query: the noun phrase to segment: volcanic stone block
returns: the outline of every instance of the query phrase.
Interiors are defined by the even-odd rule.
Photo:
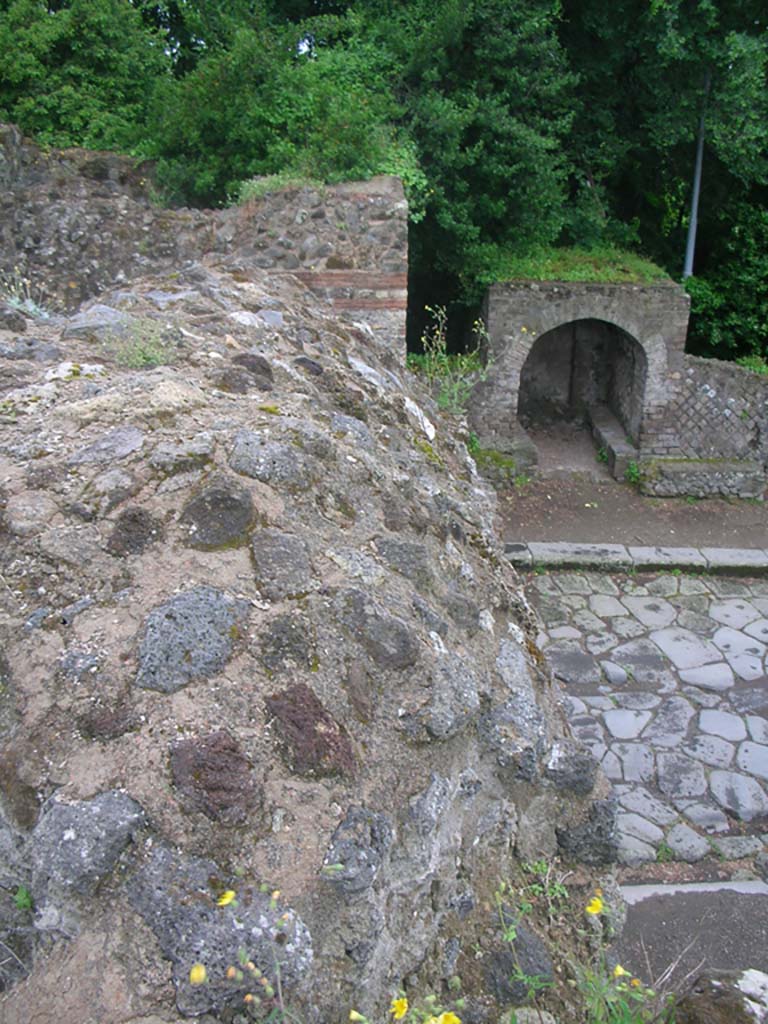
[[[234,598],[212,587],[200,586],[175,596],[154,609],[147,618],[139,651],[139,669],[135,685],[167,693],[175,692],[196,679],[209,677],[220,671],[231,657],[236,639],[246,620],[249,610],[248,602]]]
[[[385,668],[404,669],[414,664],[418,660],[419,648],[417,637],[405,622],[384,612],[360,590],[352,588],[340,592],[335,603],[339,619],[353,634],[377,664]]]
[[[277,729],[282,739],[286,758],[292,769],[299,774],[314,776],[353,775],[354,769],[354,757],[350,740],[346,730],[331,716],[314,693],[306,684],[301,683],[267,697],[265,702],[268,713],[274,718]]]
[[[393,827],[386,815],[372,811],[364,807],[351,807],[344,820],[333,833],[329,847],[324,859],[323,877],[346,896],[367,890],[374,882],[393,840]]]
[[[257,583],[263,595],[271,600],[280,600],[304,595],[311,589],[313,581],[308,549],[302,540],[296,536],[272,529],[256,531],[251,537],[251,547]]]
[[[254,509],[251,495],[246,489],[223,477],[217,476],[208,482],[200,492],[189,500],[182,511],[179,522],[190,530],[186,542],[191,547],[206,550],[235,547],[244,543],[254,518]]]
[[[241,823],[261,805],[261,795],[256,787],[251,764],[234,738],[223,729],[205,736],[184,740],[175,745],[171,754],[171,767],[174,783],[184,799],[192,809],[202,812],[212,820],[227,823]]]

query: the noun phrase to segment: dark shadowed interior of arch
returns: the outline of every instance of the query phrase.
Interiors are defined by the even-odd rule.
[[[609,409],[633,443],[637,442],[642,416],[647,368],[647,358],[640,344],[625,331],[605,321],[594,319],[583,319],[564,324],[540,336],[534,344],[522,369],[518,401],[518,416],[525,429],[565,422],[586,423],[590,421],[590,410],[600,407]]]

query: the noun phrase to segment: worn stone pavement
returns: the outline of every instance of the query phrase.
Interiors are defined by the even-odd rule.
[[[641,575],[608,574],[590,571],[555,572],[528,576],[528,590],[546,625],[538,643],[564,687],[566,711],[575,735],[589,747],[614,785],[619,802],[620,861],[631,866],[657,860],[697,861],[712,855],[729,860],[763,854],[768,835],[768,578],[739,579],[671,572]]]

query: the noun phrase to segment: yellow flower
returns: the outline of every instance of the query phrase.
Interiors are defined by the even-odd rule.
[[[602,913],[604,906],[603,900],[596,894],[587,905],[585,909],[588,914],[596,916]]]
[[[390,1011],[395,1020],[401,1020],[406,1014],[408,1010],[408,1001],[406,997],[392,999]]]
[[[227,906],[235,900],[236,894],[234,890],[227,890],[217,899],[217,905],[221,907]]]
[[[628,976],[629,972],[625,970],[622,966],[617,964],[613,971],[613,978],[619,978],[623,976]]]
[[[437,1019],[437,1024],[461,1024],[461,1020],[457,1015],[450,1011],[442,1012]]]
[[[192,965],[189,974],[189,983],[195,986],[204,984],[207,979],[207,971],[205,966],[199,962]]]
[[[636,987],[636,988],[641,986],[641,981],[637,978],[632,978],[631,982],[630,983],[632,987]]]

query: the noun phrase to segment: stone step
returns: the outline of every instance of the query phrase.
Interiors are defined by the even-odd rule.
[[[604,450],[612,476],[617,480],[624,480],[631,463],[639,463],[639,450],[627,436],[625,429],[610,409],[605,404],[589,407],[588,416],[594,440],[599,450]]]

